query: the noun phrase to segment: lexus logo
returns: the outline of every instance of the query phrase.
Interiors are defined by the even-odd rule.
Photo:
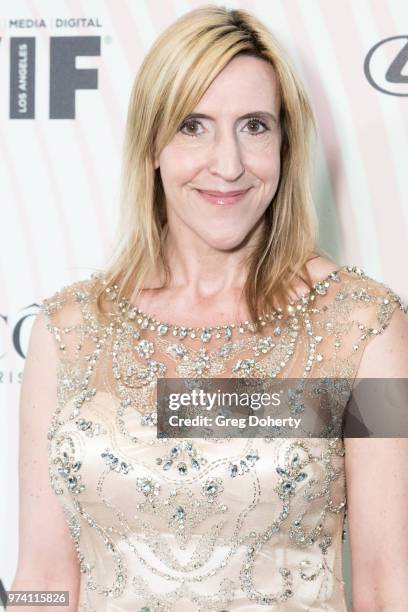
[[[396,96],[408,96],[408,35],[401,35],[388,38],[379,42],[372,47],[365,58],[364,67],[364,72],[369,83],[375,88],[383,93]]]

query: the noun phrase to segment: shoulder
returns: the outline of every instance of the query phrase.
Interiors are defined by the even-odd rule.
[[[378,323],[378,327],[386,326],[395,309],[407,313],[407,307],[400,295],[392,288],[385,283],[373,278],[360,267],[353,265],[340,265],[329,259],[322,257],[318,257],[309,261],[307,265],[314,287],[322,288],[321,295],[327,295],[327,303],[332,297],[336,302],[349,301],[356,311],[366,312],[370,316]]]
[[[35,333],[44,335],[49,332],[54,339],[60,361],[75,361],[79,363],[82,355],[93,350],[95,340],[105,329],[105,322],[96,307],[97,297],[104,285],[104,274],[100,272],[92,273],[90,277],[62,286],[51,294],[43,298],[39,304],[40,309],[33,326]]]
[[[338,269],[339,265],[327,258],[314,253],[311,256],[304,266],[309,277],[307,281],[299,274],[296,275],[296,281],[291,283],[291,287],[289,293],[291,299],[296,300],[301,298],[301,297],[309,292],[311,287],[307,283],[311,283],[312,287],[313,287],[324,279],[326,279],[330,273]]]
[[[313,288],[320,283],[324,282],[333,273],[340,269],[339,264],[327,258],[312,252],[312,255],[305,264],[306,271],[309,276],[307,280],[311,284]],[[307,293],[310,287],[300,275],[296,275],[298,279],[293,287],[294,291],[292,295],[293,299],[296,299]]]
[[[328,258],[314,254],[313,253],[313,257],[309,259],[306,263],[306,267],[309,274],[314,284],[318,282],[324,278],[332,272],[340,268],[339,264]]]
[[[339,322],[342,327],[350,333],[353,340],[353,350],[357,350],[358,365],[356,372],[357,378],[375,378],[408,377],[408,306],[399,294],[386,283],[372,277],[358,266],[347,265],[340,267],[333,280],[328,283],[327,294],[319,304],[326,313],[327,320]],[[363,351],[358,351],[360,344]]]
[[[359,319],[366,323],[369,337],[362,355],[357,374],[357,378],[408,378],[408,306],[401,296],[385,283],[372,278],[363,273],[361,283],[353,292],[354,299],[358,307]]]
[[[327,346],[332,346],[335,350],[331,358],[326,360],[332,367],[336,359],[343,367],[347,366],[348,376],[369,377],[383,376],[387,377],[398,376],[398,372],[407,371],[403,376],[408,376],[407,366],[408,344],[408,324],[407,307],[399,294],[386,283],[372,277],[361,268],[354,265],[339,266],[328,260],[317,259],[309,264],[313,268],[310,273],[314,284],[314,290],[306,297],[308,304],[306,308],[308,320],[312,320],[320,336],[328,342]]]
[[[73,326],[81,323],[83,320],[84,309],[89,308],[90,304],[96,300],[100,288],[103,284],[104,276],[103,272],[95,272],[88,277],[62,286],[49,295],[43,297],[40,303],[40,311],[49,322],[55,325],[68,326]]]
[[[372,277],[359,267],[355,266],[344,266],[339,273],[343,284],[342,289],[342,295],[352,304],[354,312],[368,325],[373,328],[374,334],[381,333],[387,328],[394,313],[401,313],[394,316],[397,318],[401,317],[403,318],[407,311],[407,307],[402,298],[396,291],[387,284]]]

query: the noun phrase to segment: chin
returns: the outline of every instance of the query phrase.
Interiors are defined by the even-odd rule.
[[[228,251],[238,247],[241,245],[247,234],[242,235],[226,236],[220,236],[207,238],[203,238],[208,245],[212,248],[222,251]]]

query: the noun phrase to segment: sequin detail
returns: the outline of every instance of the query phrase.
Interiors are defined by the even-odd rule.
[[[344,467],[344,444],[341,438],[288,438],[168,440],[155,437],[157,381],[159,377],[230,377],[250,380],[282,377],[323,379],[321,398],[328,392],[347,398],[348,388],[331,388],[331,379],[354,379],[364,346],[386,330],[395,309],[405,309],[399,297],[388,287],[369,278],[357,267],[343,266],[315,284],[313,290],[266,318],[257,332],[251,322],[195,329],[159,321],[125,303],[115,303],[115,289],[107,287],[103,272],[63,288],[41,304],[59,354],[57,404],[48,429],[49,479],[63,506],[81,569],[80,612],[109,609],[109,599],[114,600],[115,610],[191,611],[284,610],[308,609],[346,612],[341,571],[341,543],[347,506]],[[290,409],[293,416],[304,413],[305,401],[301,385],[290,397]],[[103,317],[95,308],[95,290],[103,285],[107,313]]]

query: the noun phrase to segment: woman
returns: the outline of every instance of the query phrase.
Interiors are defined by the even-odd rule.
[[[346,509],[349,517],[354,607],[357,612],[408,609],[407,483],[408,441],[334,437],[172,440],[155,438],[157,378],[307,378],[408,377],[408,325],[401,301],[393,291],[352,266],[339,266],[316,251],[315,219],[309,185],[310,134],[314,122],[307,96],[281,49],[265,26],[249,13],[209,5],[184,15],[161,35],[144,60],[134,84],[128,113],[118,247],[105,270],[64,288],[42,302],[42,310],[33,327],[22,390],[20,557],[14,587],[64,589],[70,592],[70,611],[197,610],[346,610],[341,564],[342,532]]]

